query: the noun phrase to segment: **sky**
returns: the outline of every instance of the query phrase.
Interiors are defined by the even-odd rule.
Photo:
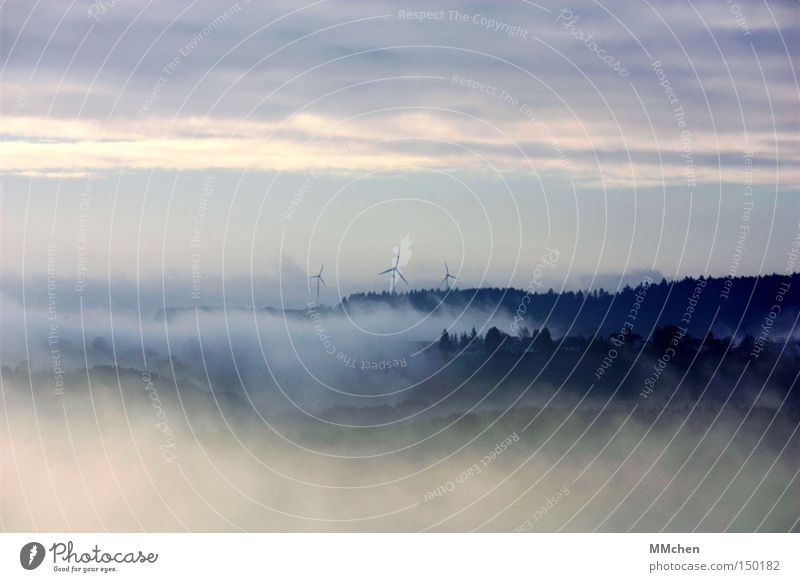
[[[387,289],[386,270],[402,237],[402,268],[412,287],[439,286],[447,262],[461,287],[528,285],[545,256],[553,257],[541,277],[552,288],[615,288],[650,275],[667,277],[784,272],[800,224],[799,101],[797,66],[800,21],[796,2],[677,1],[632,3],[430,2],[64,1],[7,1],[0,3],[0,243],[4,291],[48,277],[79,294],[88,288],[177,285],[183,298],[216,302],[227,289],[278,306],[304,304],[309,292],[307,277],[324,265],[323,301],[331,303],[356,290]]]

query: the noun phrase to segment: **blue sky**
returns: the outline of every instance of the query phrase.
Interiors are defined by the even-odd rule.
[[[47,244],[56,247],[58,277],[74,281],[81,253],[90,278],[205,278],[253,278],[297,298],[304,294],[306,274],[326,263],[329,301],[357,289],[386,287],[376,273],[389,266],[393,247],[404,234],[413,239],[405,272],[414,286],[433,286],[441,279],[445,259],[460,274],[459,285],[526,285],[545,247],[559,248],[561,259],[546,275],[552,287],[615,286],[653,271],[668,276],[729,273],[734,263],[737,274],[783,271],[791,241],[800,228],[798,144],[798,7],[792,2],[645,2],[622,6],[601,3],[463,2],[438,3],[386,2],[136,2],[5,1],[1,4],[2,271],[19,277],[47,273]]]

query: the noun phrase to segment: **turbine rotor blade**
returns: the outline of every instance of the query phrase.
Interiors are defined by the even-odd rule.
[[[327,285],[324,280],[321,276],[320,274],[319,279],[320,281],[324,286],[328,286]]]
[[[406,285],[410,286],[410,285],[401,272],[398,269],[397,273],[400,278],[406,283]]]
[[[389,273],[395,271],[395,267],[393,267],[379,273],[377,274],[380,275],[381,275]]]

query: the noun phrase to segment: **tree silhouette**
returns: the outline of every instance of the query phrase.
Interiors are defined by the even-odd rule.
[[[448,352],[452,351],[453,347],[453,343],[451,339],[449,334],[445,328],[441,335],[438,343],[439,349],[443,352]]]
[[[656,328],[653,334],[653,345],[658,352],[664,352],[669,348],[672,341],[676,336],[680,330],[674,325],[670,324],[663,327]]]
[[[490,354],[495,352],[500,346],[509,336],[501,331],[496,327],[492,327],[487,332],[484,343],[485,351]]]
[[[551,334],[548,328],[544,326],[538,333],[535,338],[535,342],[541,349],[545,350],[549,350],[553,348],[554,344]]]

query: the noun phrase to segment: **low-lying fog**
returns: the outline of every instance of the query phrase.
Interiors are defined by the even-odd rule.
[[[62,309],[49,319],[46,305],[27,310],[6,295],[2,300],[2,401],[0,517],[3,530],[172,531],[192,530],[323,531],[630,531],[785,531],[795,528],[800,508],[795,481],[800,463],[796,418],[769,382],[747,387],[754,394],[743,407],[741,400],[697,401],[680,395],[700,392],[683,385],[670,407],[648,405],[615,391],[574,390],[519,371],[511,379],[485,372],[477,344],[445,357],[434,345],[442,329],[483,334],[492,326],[508,331],[511,318],[487,312],[443,313],[428,317],[410,310],[377,309],[338,317],[325,310],[285,314],[244,309],[150,312]],[[663,393],[672,393],[682,380],[676,373],[663,379]]]

